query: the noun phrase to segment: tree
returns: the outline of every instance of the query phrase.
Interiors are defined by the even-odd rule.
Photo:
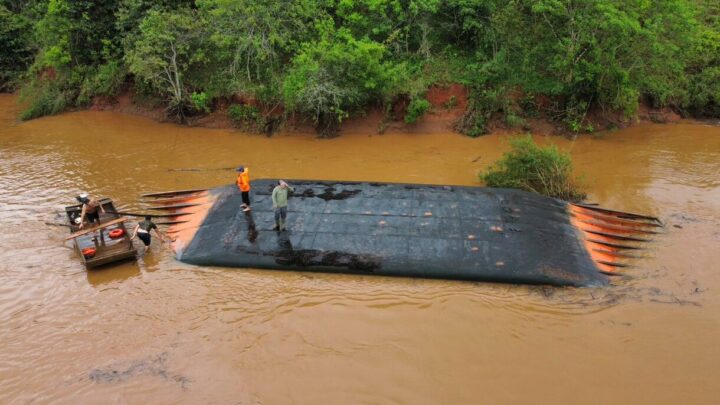
[[[419,55],[425,58],[430,58],[433,44],[433,35],[436,27],[433,23],[432,18],[437,12],[442,0],[344,0],[338,2],[337,6],[333,11],[343,27],[348,29],[355,36],[359,38],[368,38],[379,43],[383,43],[393,55]]]
[[[18,12],[14,12],[0,3],[0,91],[11,90],[15,87],[17,79],[22,75],[31,63],[34,53],[34,49],[32,49],[28,33],[31,27],[31,21],[23,15]]]
[[[683,51],[690,43],[696,31],[688,4],[682,0],[664,0],[651,3],[616,0],[561,1],[557,0],[512,0],[496,15],[495,23],[509,56],[508,63],[515,67],[512,81],[526,92],[556,96],[564,101],[558,116],[566,121],[581,120],[592,102],[612,110],[623,110],[629,117],[635,113],[641,95],[652,98],[659,106],[683,98],[675,90],[683,88],[672,83],[682,78],[685,58]]]
[[[114,21],[117,8],[117,0],[111,0],[99,2],[88,0],[49,0],[45,13],[35,26],[35,38],[41,49],[36,67],[41,69],[45,68],[62,69],[70,66],[89,66],[103,63],[107,61],[108,47],[119,44]]]
[[[201,71],[208,63],[207,45],[204,22],[197,11],[185,8],[176,11],[151,9],[140,23],[138,34],[128,42],[125,57],[129,70],[138,78],[145,81],[162,94],[167,95],[169,102],[168,110],[180,120],[184,120],[188,97],[187,85],[185,78],[195,71]]]
[[[211,39],[217,49],[217,59],[221,65],[217,74],[230,78],[229,86],[234,90],[244,92],[254,91],[256,97],[263,99],[274,98],[279,95],[278,83],[285,65],[299,48],[299,44],[308,39],[312,29],[312,22],[320,13],[319,2],[312,0],[273,0],[261,2],[249,0],[201,0],[197,3],[211,22]]]
[[[689,94],[686,109],[695,115],[713,117],[720,117],[720,4],[712,0],[699,0],[697,13],[701,26],[697,41],[690,50],[687,67]]]
[[[353,110],[366,105],[372,100],[382,100],[398,75],[398,68],[384,60],[386,50],[384,46],[368,39],[356,39],[346,28],[335,29],[331,20],[326,20],[318,24],[320,40],[305,43],[293,61],[284,83],[284,98],[286,107],[290,110],[295,110],[310,114],[317,126],[318,132],[323,136],[334,136],[337,132],[339,123]]]
[[[218,98],[240,94],[259,102],[259,111],[287,111],[313,119],[322,134],[333,134],[344,117],[373,104],[393,105],[392,96],[415,101],[409,121],[427,106],[420,99],[431,85],[457,83],[470,87],[468,109],[457,127],[472,135],[486,133],[486,123],[504,115],[507,121],[519,122],[533,113],[550,117],[576,131],[590,129],[584,117],[592,108],[635,115],[640,102],[702,116],[720,116],[720,7],[715,0],[263,0],[0,0],[0,91],[21,83],[30,105],[24,117],[35,117],[89,104],[99,96],[111,98],[133,81],[138,95],[166,97],[169,111],[182,119],[186,106],[207,112]]]

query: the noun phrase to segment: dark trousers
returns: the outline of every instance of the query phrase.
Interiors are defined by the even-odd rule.
[[[276,225],[280,226],[278,227],[282,227],[285,225],[285,221],[287,216],[287,206],[283,207],[277,207],[274,214],[275,218]]]
[[[243,204],[244,204],[248,206],[250,205],[249,191],[242,191],[241,194],[242,194],[242,198]]]
[[[143,242],[145,246],[149,246],[151,243],[151,236],[149,232],[146,233],[138,232],[137,235],[139,239]]]
[[[100,224],[99,213],[98,211],[92,213],[86,212],[86,219],[88,222],[89,223],[95,223]]]

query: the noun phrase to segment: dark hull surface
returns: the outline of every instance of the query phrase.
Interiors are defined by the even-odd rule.
[[[172,227],[168,232],[176,237],[174,245],[178,260],[188,263],[201,265],[368,274],[394,276],[577,286],[602,286],[608,283],[607,276],[589,250],[584,232],[573,224],[568,203],[517,190],[470,187],[348,182],[292,181],[295,191],[289,201],[287,232],[275,232],[271,195],[276,180],[257,180],[252,183],[252,211],[247,213],[240,210],[241,196],[235,185],[227,186],[188,196],[186,206],[176,210],[189,221]],[[598,246],[614,251],[606,236]],[[623,221],[642,221],[638,219],[619,219]],[[177,206],[177,198],[171,201]]]

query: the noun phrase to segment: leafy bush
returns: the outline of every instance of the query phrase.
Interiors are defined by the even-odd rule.
[[[28,120],[44,116],[56,114],[62,112],[69,104],[70,96],[62,90],[58,83],[46,81],[39,81],[25,88],[21,94],[21,100],[26,101],[30,101],[28,107],[21,113],[20,118],[23,120]]]
[[[705,5],[705,10],[700,11],[700,18],[705,21],[696,46],[691,52],[688,71],[689,75],[688,91],[689,95],[686,108],[695,115],[709,117],[720,117],[720,3],[707,1]]]
[[[408,107],[407,111],[405,115],[404,120],[407,124],[414,124],[417,120],[429,110],[430,106],[430,102],[424,98],[420,97],[414,97],[411,101]]]
[[[97,67],[80,65],[58,70],[47,68],[26,83],[21,92],[21,99],[29,104],[25,111],[21,112],[21,119],[26,120],[59,113],[68,108],[88,106],[94,96],[100,96],[113,97],[125,81],[125,70],[119,62],[110,62]]]
[[[508,99],[505,95],[505,90],[501,88],[483,89],[473,89],[470,94],[469,103],[465,113],[455,125],[455,129],[462,133],[471,137],[477,137],[488,133],[487,124],[494,113],[504,110]]]
[[[456,107],[458,103],[457,99],[455,95],[452,95],[447,101],[443,103],[443,107],[448,110],[452,109]]]
[[[98,69],[90,69],[85,76],[80,89],[77,104],[80,105],[88,104],[95,96],[111,97],[116,95],[125,80],[126,72],[123,65],[118,61],[112,61],[96,67]]]
[[[120,61],[112,61],[99,66],[96,74],[92,79],[92,86],[91,90],[93,94],[109,97],[115,95],[124,82],[127,73],[123,65]]]
[[[204,92],[196,93],[198,92],[194,92],[190,95],[190,99],[193,106],[198,112],[206,113],[210,112],[210,108],[209,99],[208,95]]]
[[[505,118],[505,122],[509,127],[514,128],[519,128],[527,124],[526,120],[522,117],[513,112],[511,112],[506,114]]]
[[[257,107],[243,104],[232,104],[228,109],[228,115],[233,122],[235,127],[252,131],[257,131],[261,128],[263,121],[262,116]]]
[[[720,117],[720,66],[705,69],[693,77],[691,84],[691,94],[689,106],[689,110],[698,116],[713,117]]]
[[[515,188],[538,193],[551,197],[574,201],[580,201],[586,196],[572,175],[572,162],[569,154],[559,151],[554,145],[543,147],[537,145],[529,134],[528,136],[511,139],[511,150],[504,154],[502,158],[486,170],[480,177],[488,187]]]

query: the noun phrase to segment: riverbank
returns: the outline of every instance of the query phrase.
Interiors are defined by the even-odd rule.
[[[364,132],[371,135],[389,132],[408,133],[443,133],[454,132],[460,134],[455,127],[467,109],[468,101],[468,89],[458,83],[446,86],[432,86],[425,95],[430,104],[430,109],[413,124],[404,123],[404,119],[408,103],[402,101],[395,104],[389,114],[378,108],[355,114],[341,122],[340,134]],[[609,112],[598,109],[589,111],[584,122],[584,127],[593,130],[580,132],[586,134],[604,131],[622,129],[645,123],[655,123],[666,124],[687,121],[681,115],[669,108],[654,108],[645,103],[640,105],[636,116],[628,119],[619,112]],[[137,102],[134,92],[127,90],[113,98],[95,97],[87,109],[91,111],[108,111],[144,117],[159,122],[177,122],[169,118],[163,106],[154,106],[145,102]],[[551,135],[574,136],[579,134],[569,130],[565,124],[541,115],[510,125],[499,113],[490,118],[487,126],[488,134],[510,134],[533,133],[539,135]],[[185,125],[192,127],[224,129],[237,129],[236,125],[228,114],[228,107],[233,104],[248,104],[248,99],[238,96],[231,99],[217,100],[212,112],[188,117]],[[313,123],[291,115],[280,127],[280,131],[290,133],[315,133]]]

